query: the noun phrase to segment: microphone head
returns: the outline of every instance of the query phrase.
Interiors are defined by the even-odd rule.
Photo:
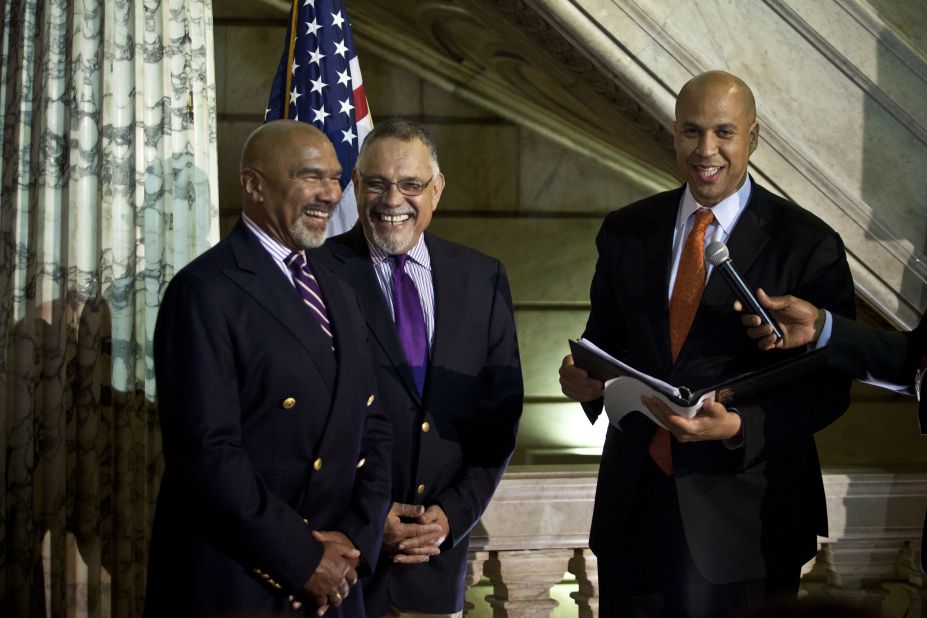
[[[705,258],[712,266],[717,267],[725,261],[729,259],[729,253],[728,249],[724,243],[719,241],[713,241],[706,246],[705,253]]]

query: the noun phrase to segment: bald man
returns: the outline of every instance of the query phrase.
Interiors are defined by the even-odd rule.
[[[299,615],[364,617],[363,600],[356,581],[376,563],[390,497],[389,473],[391,428],[374,391],[375,378],[359,301],[346,285],[315,267],[306,250],[321,245],[330,216],[340,198],[340,166],[330,141],[311,125],[283,120],[262,125],[245,143],[241,163],[244,215],[228,237],[178,272],[167,288],[158,316],[153,344],[165,465],[152,536],[145,614],[149,616],[286,616]]]
[[[824,371],[737,403],[731,410],[718,403],[707,403],[693,419],[674,415],[659,400],[642,399],[641,409],[649,409],[668,429],[659,428],[642,414],[628,415],[619,427],[609,426],[603,451],[590,542],[598,560],[602,616],[744,616],[774,597],[795,600],[801,567],[816,552],[816,536],[828,533],[822,482],[813,434],[839,417],[849,404],[849,379]],[[694,77],[679,91],[673,128],[678,169],[686,184],[609,213],[597,237],[598,260],[591,288],[591,309],[584,336],[634,367],[673,384],[699,389],[778,361],[796,351],[760,352],[741,326],[729,287],[704,263],[703,250],[710,241],[725,241],[742,276],[751,286],[804,296],[840,315],[853,316],[853,287],[841,238],[818,218],[756,184],[747,173],[749,157],[757,146],[759,131],[752,91],[741,79],[718,70]],[[560,370],[563,393],[581,403],[591,422],[601,414],[603,385],[566,357]]]

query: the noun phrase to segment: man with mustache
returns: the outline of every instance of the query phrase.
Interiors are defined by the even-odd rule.
[[[662,401],[645,397],[642,402],[669,430],[658,427],[643,415],[631,414],[617,427],[609,426],[602,456],[589,546],[598,558],[601,616],[745,616],[775,597],[795,600],[802,565],[816,552],[816,534],[827,535],[827,520],[823,486],[813,434],[843,414],[849,402],[849,379],[825,371],[738,402],[734,409],[710,401],[692,418],[673,415]],[[853,286],[841,238],[818,218],[756,184],[747,173],[749,157],[758,144],[759,128],[752,91],[740,78],[715,70],[692,78],[678,93],[673,127],[677,164],[685,185],[609,213],[596,239],[599,256],[591,288],[591,308],[584,336],[634,367],[669,383],[698,389],[775,362],[794,352],[762,353],[745,334],[733,307],[733,295],[720,276],[713,276],[704,259],[704,248],[710,241],[725,241],[742,275],[751,285],[808,296],[838,314],[853,316]],[[601,413],[603,386],[566,357],[560,371],[563,394],[580,402],[592,422]]]
[[[426,232],[445,186],[432,138],[422,126],[400,120],[378,124],[365,140],[353,174],[360,225],[326,242],[327,267],[356,290],[364,305],[384,408],[393,420],[395,440],[392,463],[392,505],[385,525],[383,550],[373,576],[363,582],[368,616],[461,616],[469,537],[495,490],[514,447],[516,430],[522,407],[523,389],[510,290],[501,262]]]
[[[249,136],[240,158],[244,214],[229,236],[178,272],[165,292],[155,330],[154,353],[165,464],[152,535],[145,614],[149,616],[292,616],[292,604],[328,616],[364,617],[362,597],[355,585],[359,574],[376,564],[389,497],[389,452],[392,428],[375,394],[375,377],[359,302],[348,286],[316,266],[309,250],[322,244],[328,219],[340,198],[340,165],[330,141],[311,125],[282,119],[264,125]]]

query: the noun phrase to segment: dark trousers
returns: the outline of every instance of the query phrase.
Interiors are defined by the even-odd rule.
[[[619,555],[598,557],[600,600],[600,615],[604,618],[653,618],[660,617],[683,618],[721,618],[749,616],[759,611],[770,601],[794,603],[797,595],[800,575],[799,569],[793,565],[770,563],[766,579],[722,584],[710,583],[700,574],[689,551],[683,530],[674,480],[664,475],[649,459],[645,465],[631,517],[628,523],[625,545]]]

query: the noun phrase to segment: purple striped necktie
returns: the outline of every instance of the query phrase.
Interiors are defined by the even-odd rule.
[[[313,315],[319,323],[322,330],[333,342],[333,336],[325,305],[322,299],[320,288],[302,251],[289,254],[285,261],[293,275],[294,284]],[[331,349],[334,350],[334,343]]]
[[[409,274],[405,272],[404,267],[408,259],[408,254],[391,255],[395,265],[392,277],[392,288],[395,325],[420,396],[422,394],[427,365],[428,344],[426,327],[418,289]]]

